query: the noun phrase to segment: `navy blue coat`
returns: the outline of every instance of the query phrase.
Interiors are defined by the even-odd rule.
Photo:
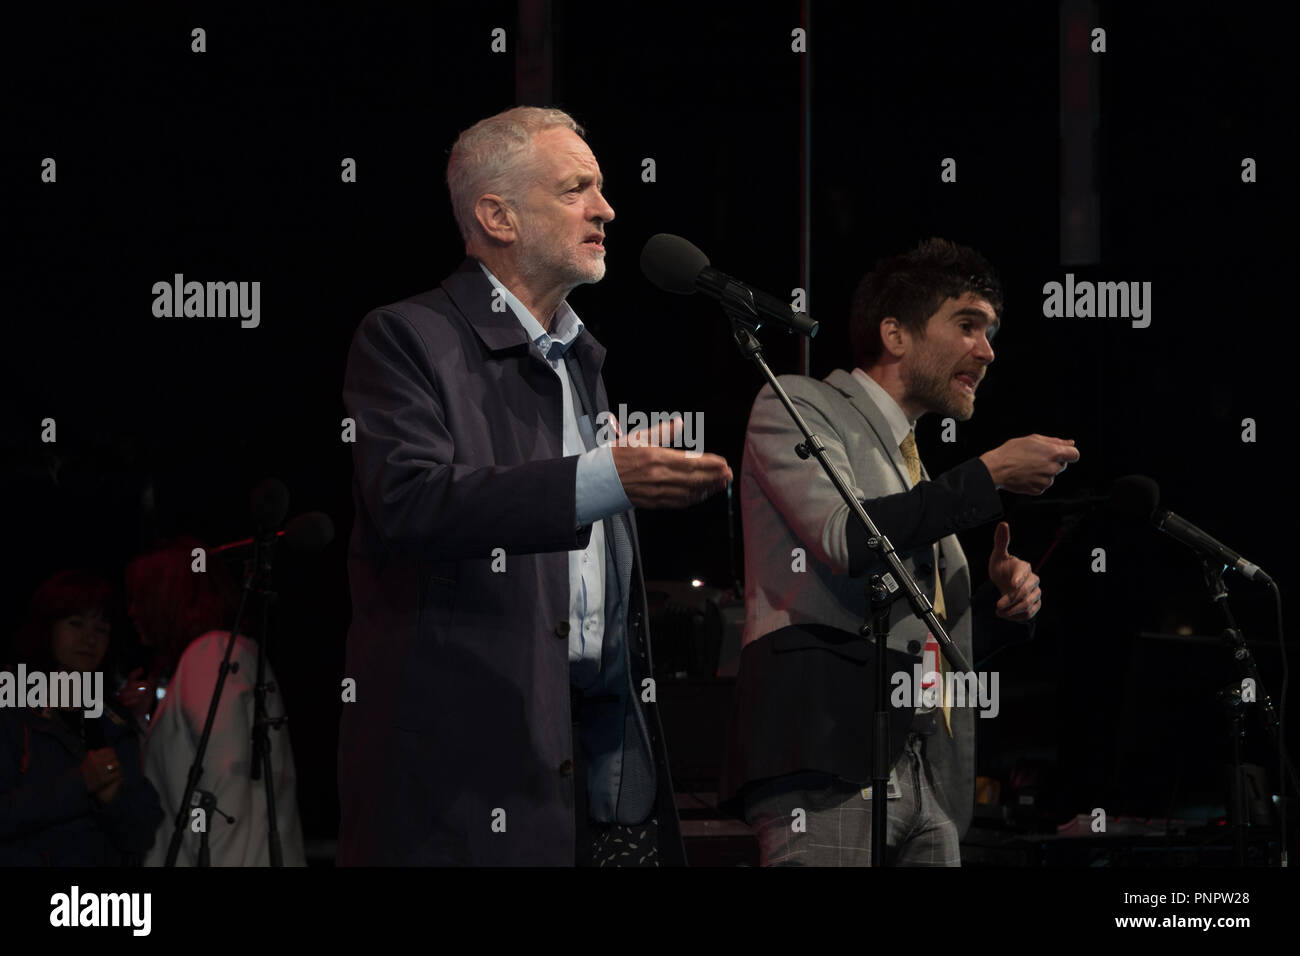
[[[562,385],[509,309],[492,311],[492,285],[471,257],[436,289],[367,314],[354,337],[347,366],[343,401],[357,428],[353,449],[355,518],[348,555],[353,614],[344,676],[356,681],[356,701],[343,704],[339,752],[339,864],[574,865],[575,795],[570,707],[568,551],[587,546],[592,529],[577,526],[575,504],[576,458],[562,453]],[[655,758],[661,865],[685,863],[657,705],[641,704]],[[639,549],[631,521],[634,561],[628,631],[633,686],[652,673]],[[606,351],[585,329],[572,346],[598,411],[610,409],[600,372]],[[505,571],[494,571],[494,550],[504,552]]]
[[[38,710],[0,708],[0,866],[119,866],[139,862],[150,847],[164,815],[156,791],[142,773],[139,738],[127,712],[110,700],[99,719],[105,746],[113,747],[121,761],[124,779],[114,800],[104,807],[87,792],[80,768],[88,749],[58,716],[43,717]]]

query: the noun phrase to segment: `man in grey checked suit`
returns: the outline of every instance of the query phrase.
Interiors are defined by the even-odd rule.
[[[866,582],[879,567],[862,531],[816,460],[793,454],[802,437],[769,386],[755,400],[749,423],[741,475],[747,592],[745,643],[720,795],[724,805],[740,810],[759,835],[763,865],[870,865],[870,779],[871,646],[857,635],[867,613]],[[964,421],[973,417],[975,392],[994,358],[991,340],[1000,323],[1002,295],[995,273],[978,252],[934,238],[910,252],[879,262],[855,293],[851,322],[854,370],[835,370],[824,381],[784,375],[780,382],[944,621],[949,634],[978,672],[972,652],[972,616],[984,603],[1024,638],[1042,604],[1038,578],[1028,563],[1009,554],[1009,525],[998,523],[986,588],[972,596],[970,571],[956,533],[990,523],[1003,514],[997,490],[1040,495],[1079,453],[1071,441],[1036,435],[1013,439],[932,479],[920,464],[912,429],[927,411]],[[970,823],[974,799],[974,704],[955,706],[950,698],[940,705],[896,711],[889,799],[888,860],[901,865],[960,865],[958,842]],[[889,642],[897,671],[910,674],[913,661],[937,670],[934,641],[903,599],[891,605]]]

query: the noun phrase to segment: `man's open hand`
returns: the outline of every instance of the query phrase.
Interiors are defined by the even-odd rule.
[[[680,418],[661,423],[657,430],[644,429],[633,432],[613,445],[612,450],[615,467],[627,497],[636,508],[681,508],[700,503],[716,492],[724,489],[734,476],[724,458],[711,454],[694,454],[671,446],[681,426]]]

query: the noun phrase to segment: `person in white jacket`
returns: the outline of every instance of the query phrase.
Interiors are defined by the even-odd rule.
[[[165,693],[152,714],[147,713],[152,691],[140,695],[134,711],[148,729],[143,744],[143,770],[158,792],[166,815],[144,865],[161,866],[165,862],[175,822],[229,638],[229,631],[218,628],[234,614],[233,592],[219,570],[191,571],[192,549],[202,543],[186,539],[133,560],[126,570],[128,609],[144,644],[154,649],[155,663],[143,687],[165,686]],[[206,818],[211,866],[270,866],[265,780],[251,777],[257,645],[242,634],[237,637],[230,661],[238,665],[226,677],[197,787],[214,795],[217,809]],[[306,865],[296,793],[296,775],[288,729],[284,725],[269,731],[277,820],[284,865]],[[201,839],[187,817],[177,865],[197,865]],[[268,691],[266,708],[272,718],[284,714],[277,692]],[[267,661],[265,680],[275,687],[275,675]]]

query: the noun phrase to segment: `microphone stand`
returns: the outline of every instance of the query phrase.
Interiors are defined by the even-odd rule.
[[[174,824],[173,831],[164,866],[175,867],[183,839],[187,812],[194,801],[203,770],[202,766],[214,723],[217,710],[228,674],[238,670],[238,663],[231,663],[232,653],[248,601],[256,583],[264,576],[269,578],[272,553],[276,536],[273,532],[256,540],[254,558],[248,563],[238,607],[226,646],[194,759],[189,768],[186,786]],[[275,819],[271,775],[269,771],[269,739],[261,756],[266,766],[266,782],[270,819],[271,859],[274,866],[282,865]],[[256,717],[265,718],[264,701],[263,649],[259,641],[257,688],[259,696]],[[208,808],[204,801],[196,805],[203,811],[205,827],[201,834],[199,866],[208,866],[207,835],[206,829]],[[281,724],[283,718],[273,721],[265,721],[260,728],[265,736],[265,727]],[[255,741],[259,730],[259,724],[255,719],[254,732]],[[264,602],[263,615],[267,611]],[[259,766],[255,760],[252,767]]]
[[[205,815],[205,820],[210,819],[214,812],[226,818],[227,823],[232,825],[236,822],[235,818],[226,814],[217,806],[215,795],[211,791],[196,790],[194,794],[195,805],[201,809]],[[210,867],[209,829],[206,825],[200,834],[200,845],[197,866],[202,867]]]
[[[885,866],[889,764],[889,731],[887,661],[889,605],[906,596],[915,615],[927,625],[955,673],[969,673],[972,667],[940,623],[931,604],[897,556],[891,542],[879,530],[836,467],[830,461],[820,438],[815,436],[764,359],[761,346],[754,334],[762,325],[748,289],[738,289],[719,301],[732,324],[733,336],[742,355],[751,361],[766,379],[805,439],[793,449],[802,460],[815,456],[836,489],[868,535],[867,545],[889,569],[872,575],[868,583],[869,611],[860,630],[864,637],[875,641],[875,699],[872,734],[872,867]]]
[[[277,600],[277,593],[270,588],[272,557],[275,539],[273,536],[257,546],[255,560],[259,561],[262,627],[258,643],[254,722],[252,734],[253,747],[250,771],[250,779],[257,780],[261,776],[264,781],[268,819],[268,848],[271,867],[283,867],[282,848],[278,826],[271,758],[271,745],[268,728],[279,729],[287,720],[287,716],[269,718],[266,707],[267,692],[276,690],[275,685],[266,681],[266,653],[270,633],[269,618],[270,606]]]
[[[1271,698],[1265,688],[1253,654],[1236,622],[1227,600],[1227,590],[1223,575],[1224,565],[1221,557],[1206,555],[1202,557],[1203,576],[1212,601],[1219,609],[1226,625],[1222,637],[1237,664],[1241,675],[1252,682],[1264,726],[1276,748],[1278,744],[1279,719]],[[1249,824],[1247,815],[1245,777],[1241,754],[1245,731],[1242,694],[1242,686],[1238,684],[1220,693],[1228,717],[1232,760],[1229,787],[1229,820],[1234,836],[1234,854],[1238,866],[1246,866],[1245,831]],[[1282,753],[1283,771],[1294,792],[1300,792],[1300,781],[1288,754]],[[1279,809],[1281,850],[1283,862],[1286,858],[1286,806],[1284,801]]]

